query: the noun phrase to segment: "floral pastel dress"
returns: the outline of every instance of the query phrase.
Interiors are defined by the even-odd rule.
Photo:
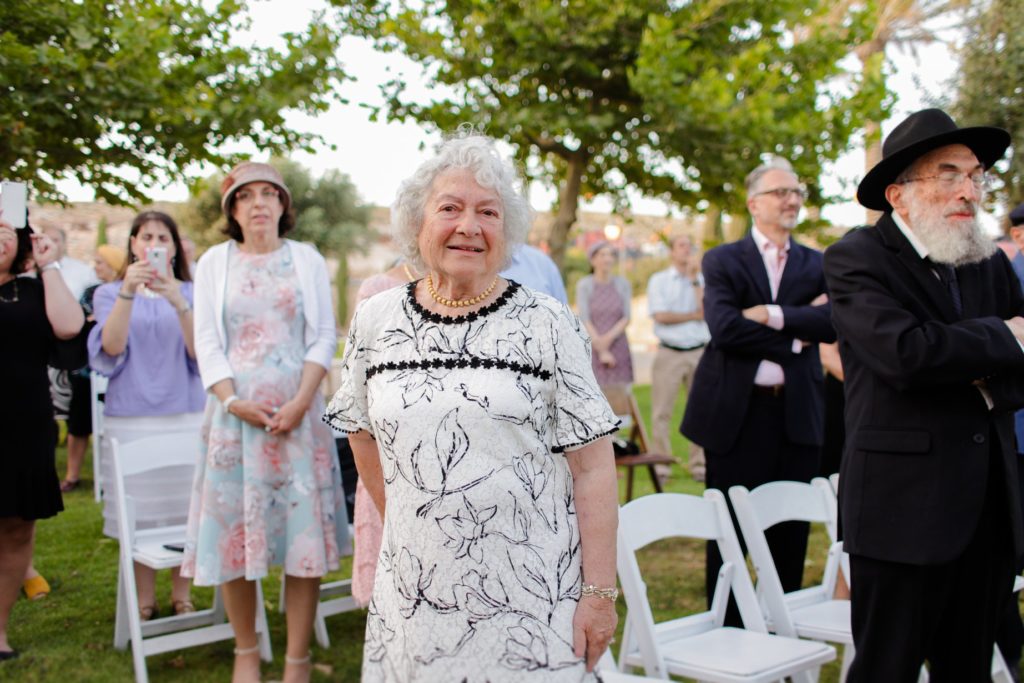
[[[615,430],[617,421],[593,378],[588,335],[568,308],[552,298],[512,283],[494,304],[460,318],[446,318],[427,311],[414,298],[414,284],[380,293],[359,306],[347,341],[340,386],[325,417],[337,429],[373,433],[380,454],[387,500],[383,538],[367,621],[361,681],[494,683],[533,680],[566,682],[595,681],[574,653],[572,621],[581,590],[581,543],[573,492],[573,479],[564,454]]]
[[[225,412],[219,400],[208,400],[202,431],[203,456],[197,468],[191,505],[182,574],[194,577],[196,585],[217,585],[243,576],[249,580],[265,577],[271,564],[283,565],[286,574],[303,578],[319,577],[338,567],[340,547],[347,546],[347,521],[332,431],[320,421],[324,402],[318,393],[299,426],[284,436],[274,436]],[[240,399],[259,400],[279,407],[293,396],[299,387],[305,356],[303,303],[291,251],[287,245],[269,254],[250,254],[235,250],[230,256],[224,314],[227,339],[227,357],[233,371],[235,390]]]

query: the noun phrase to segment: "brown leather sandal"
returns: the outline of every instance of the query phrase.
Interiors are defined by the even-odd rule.
[[[197,611],[195,606],[191,601],[186,599],[187,600],[174,600],[172,604],[173,615],[179,615],[193,613]]]
[[[154,604],[152,605],[143,606],[139,608],[139,614],[141,621],[148,621],[155,618],[159,615],[158,606]]]

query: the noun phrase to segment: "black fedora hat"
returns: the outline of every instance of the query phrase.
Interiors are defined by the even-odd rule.
[[[871,169],[862,180],[857,191],[857,199],[865,208],[888,212],[892,208],[885,197],[885,190],[913,161],[930,151],[947,145],[962,144],[970,148],[983,166],[988,169],[1003,156],[1011,141],[1009,133],[998,127],[973,127],[959,128],[951,117],[942,110],[933,108],[916,112],[899,124],[884,141],[882,160]]]

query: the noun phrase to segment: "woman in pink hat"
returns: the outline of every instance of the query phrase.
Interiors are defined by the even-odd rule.
[[[197,468],[182,572],[199,585],[220,585],[236,640],[233,682],[259,681],[259,655],[255,628],[256,598],[255,582],[266,576],[270,565],[284,565],[288,637],[284,681],[291,683],[310,679],[309,642],[318,601],[320,577],[338,567],[341,549],[348,546],[346,515],[332,431],[318,419],[325,407],[318,389],[336,350],[336,334],[327,265],[315,248],[283,237],[294,225],[290,193],[278,171],[268,164],[247,162],[235,167],[222,183],[222,203],[230,239],[208,250],[198,263],[196,279],[196,349],[202,383],[210,394],[203,423],[204,455]]]

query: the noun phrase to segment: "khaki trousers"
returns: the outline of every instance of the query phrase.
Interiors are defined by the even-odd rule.
[[[670,439],[670,424],[677,399],[681,388],[688,392],[692,382],[695,370],[703,352],[703,348],[686,351],[679,351],[659,346],[656,353],[652,368],[651,407],[652,414],[651,447],[656,453],[673,454]],[[689,449],[689,467],[691,474],[699,481],[703,481],[705,469],[704,448],[691,442]]]

